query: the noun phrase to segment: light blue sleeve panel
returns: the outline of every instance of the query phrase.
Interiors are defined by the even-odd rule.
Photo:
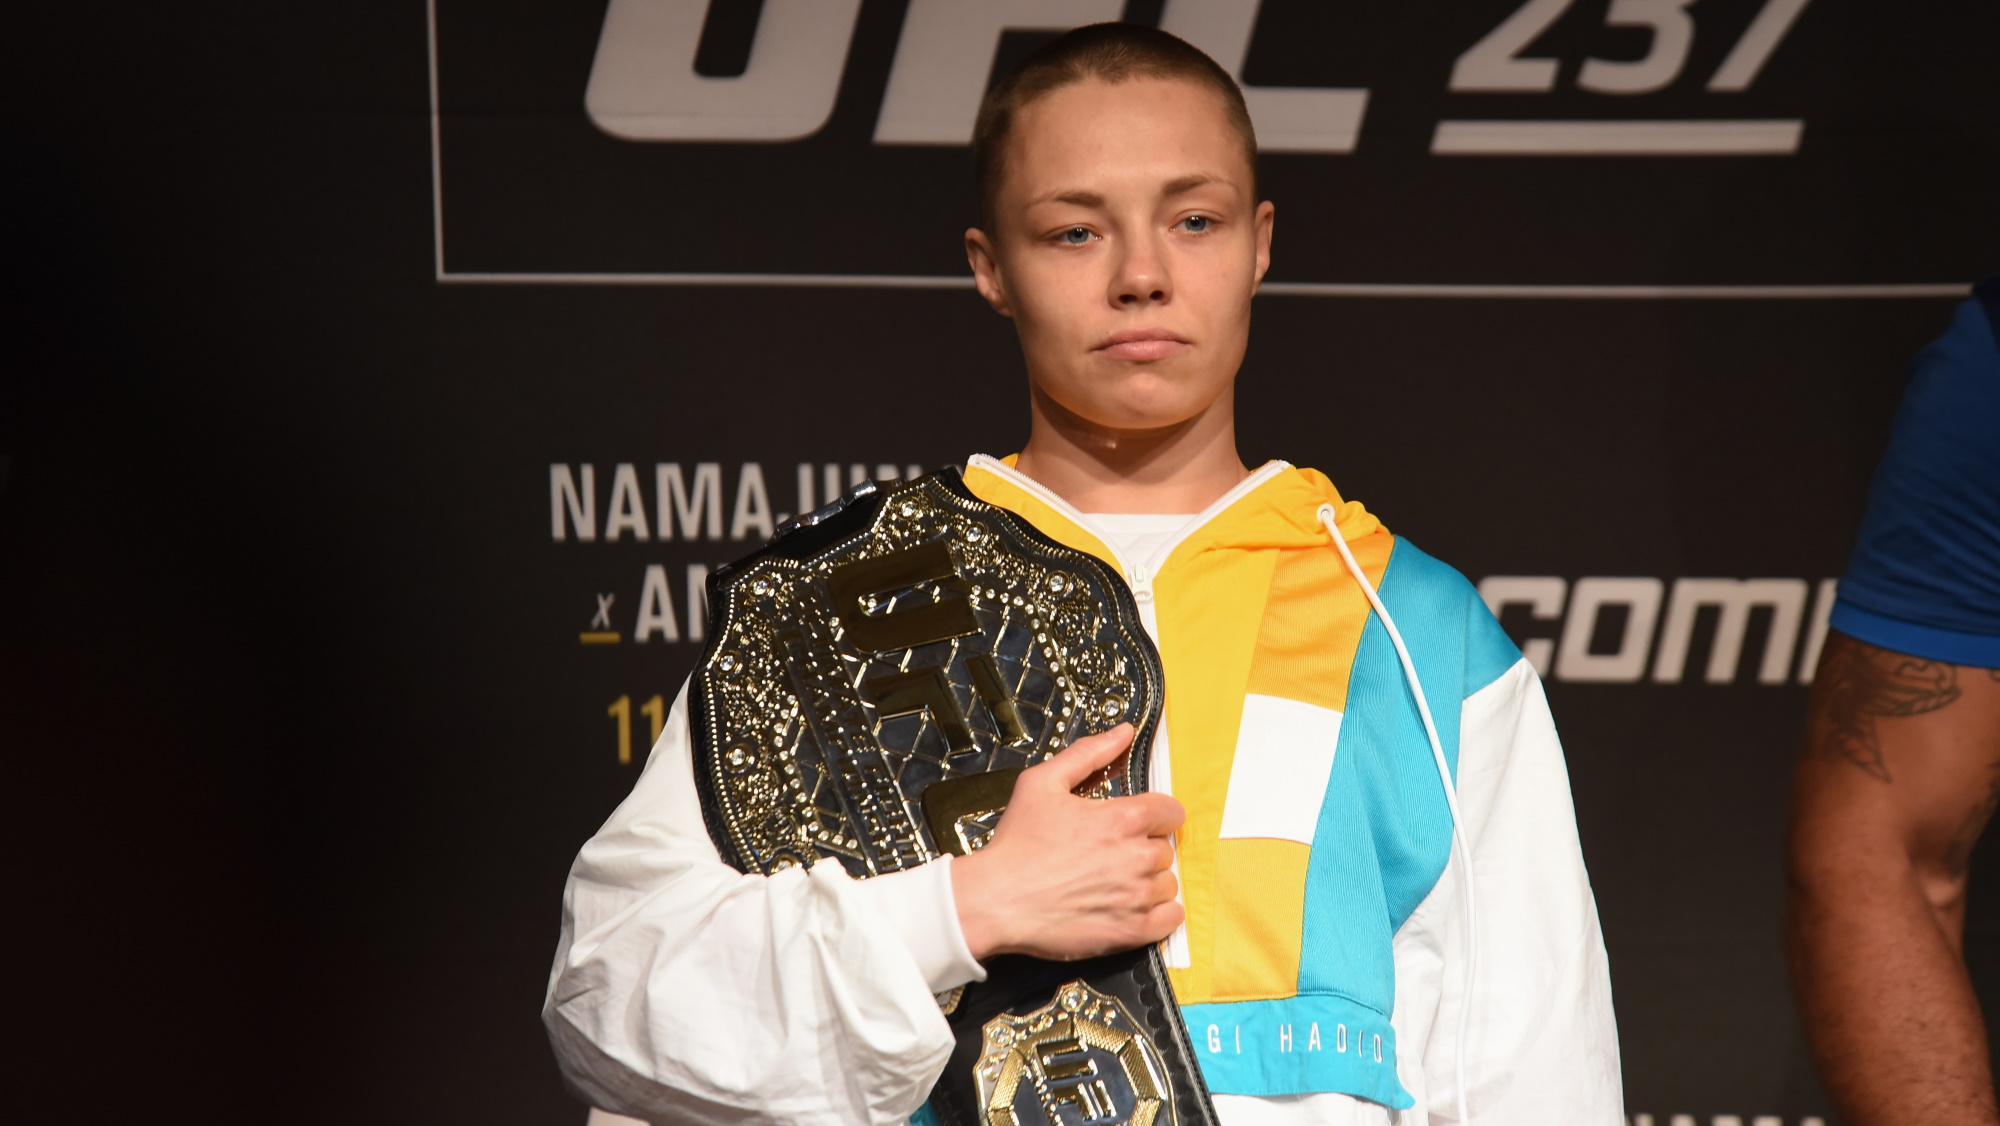
[[[1370,616],[1355,656],[1329,793],[1322,807],[1307,878],[1300,991],[1341,991],[1373,1005],[1393,1003],[1393,966],[1386,939],[1395,933],[1441,878],[1451,847],[1452,823],[1431,749],[1393,644],[1378,617]],[[1456,774],[1463,699],[1498,679],[1521,655],[1464,576],[1399,537],[1378,591],[1405,642],[1422,684],[1449,768]]]

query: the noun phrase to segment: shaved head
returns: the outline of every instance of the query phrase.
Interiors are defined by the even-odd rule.
[[[1008,150],[1017,117],[1026,107],[1054,91],[1092,79],[1116,85],[1137,78],[1183,80],[1209,91],[1220,101],[1226,123],[1235,134],[1251,171],[1251,195],[1255,197],[1255,133],[1239,86],[1229,73],[1198,49],[1168,32],[1133,24],[1103,23],[1076,28],[1036,50],[986,95],[978,113],[972,145],[981,222],[992,228],[995,217],[994,203],[1008,169]]]

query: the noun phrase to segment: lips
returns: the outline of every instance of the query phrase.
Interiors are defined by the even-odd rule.
[[[1192,346],[1185,339],[1167,330],[1142,328],[1124,330],[1114,334],[1094,350],[1097,355],[1107,358],[1135,362],[1148,362],[1160,360],[1188,351]]]

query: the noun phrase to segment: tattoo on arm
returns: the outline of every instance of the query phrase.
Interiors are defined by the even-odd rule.
[[[1828,758],[1842,758],[1885,784],[1892,781],[1882,750],[1876,721],[1884,717],[1906,717],[1937,711],[1959,699],[1958,668],[1952,664],[1907,656],[1844,638],[1830,639],[1826,663],[1819,674],[1826,697],[1826,728],[1815,751]]]

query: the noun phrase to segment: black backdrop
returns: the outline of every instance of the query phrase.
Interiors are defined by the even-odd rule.
[[[536,1021],[568,859],[635,777],[656,695],[669,697],[695,653],[688,570],[740,555],[811,481],[1014,449],[1026,423],[1012,333],[964,288],[956,234],[971,218],[962,147],[872,143],[907,5],[864,0],[826,126],[802,141],[740,144],[619,140],[584,111],[604,2],[395,3],[42,6],[8,35],[6,364],[0,411],[0,745],[6,750],[14,997],[7,1103],[22,1110],[239,1121],[576,1123]],[[1558,654],[1547,667],[1612,960],[1633,1115],[1823,1115],[1794,1019],[1776,936],[1784,789],[1824,579],[1838,575],[1911,353],[1943,326],[1956,292],[2000,260],[2000,86],[1990,65],[1995,9],[1969,2],[1902,10],[1807,3],[1745,91],[1708,89],[1766,4],[1710,0],[1691,7],[1692,44],[1659,91],[1612,95],[1583,88],[1584,59],[1643,60],[1673,36],[1606,24],[1607,0],[1533,6],[1555,21],[1516,53],[1550,90],[1451,90],[1458,59],[1524,7],[1516,0],[1424,6],[1267,0],[1242,69],[1250,85],[1369,90],[1353,151],[1268,154],[1261,170],[1280,217],[1273,290],[1261,299],[1242,390],[1244,455],[1312,465],[1471,578],[1544,577],[1488,591],[1627,592],[1578,624],[1559,607],[1502,606],[1509,630]],[[1750,121],[1766,152],[1740,155],[1434,154],[1439,122]],[[1694,613],[1686,670],[1657,657],[1679,579],[1793,579],[1749,617],[1742,664],[1705,676],[1726,615]],[[759,5],[720,0],[702,67],[742,70]],[[1974,966],[1992,983],[1997,888],[1974,897]],[[589,468],[592,539],[551,491]],[[1028,29],[972,44],[1004,62],[1047,34]],[[721,521],[675,508],[666,468]],[[1633,586],[1600,579],[1658,580],[1668,603],[1649,614]],[[1175,19],[1174,2],[1125,5],[1131,19]],[[1505,126],[1502,144],[1545,144],[1548,133]],[[1597,128],[1581,144],[1629,144],[1632,132]]]

